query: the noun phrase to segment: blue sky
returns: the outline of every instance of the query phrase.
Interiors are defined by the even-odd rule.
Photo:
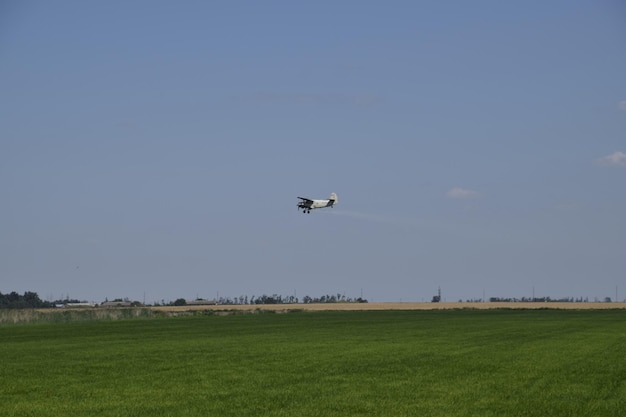
[[[95,301],[124,297],[150,302],[183,298],[273,294],[311,296],[339,293],[376,301],[429,301],[440,286],[445,300],[531,296],[611,298],[626,298],[626,17],[626,6],[620,1],[340,1],[303,2],[163,1],[34,1],[3,1],[0,11],[0,292],[36,291],[44,299],[69,297]],[[332,192],[339,194],[339,206],[305,215],[296,211],[297,195],[325,198]]]

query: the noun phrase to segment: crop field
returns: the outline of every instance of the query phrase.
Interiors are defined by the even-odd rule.
[[[330,311],[158,317],[144,317],[68,322],[0,325],[0,416],[246,416],[626,416],[626,310],[400,310],[396,311]]]

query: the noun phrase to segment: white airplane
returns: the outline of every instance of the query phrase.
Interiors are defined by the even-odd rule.
[[[310,213],[310,210],[320,208],[329,207],[333,207],[338,202],[338,198],[336,193],[331,193],[329,199],[311,199],[303,197],[298,197],[301,201],[297,204],[298,210],[302,209],[304,213]]]

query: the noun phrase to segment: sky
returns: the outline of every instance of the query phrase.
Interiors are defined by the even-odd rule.
[[[47,300],[70,298],[97,302],[119,298],[143,301],[270,295],[320,296],[335,293],[375,301],[430,301],[440,287],[444,301],[505,297],[626,298],[626,6],[619,0],[478,1],[161,1],[5,0],[0,3],[0,293],[34,291]],[[297,197],[325,198],[337,192],[338,206],[303,214],[297,210]]]

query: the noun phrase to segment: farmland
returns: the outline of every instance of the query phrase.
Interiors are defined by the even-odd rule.
[[[486,416],[624,416],[626,408],[626,364],[623,359],[626,342],[626,310],[479,310],[475,309],[413,310],[373,310],[367,311],[302,311],[279,315],[268,311],[255,314],[204,314],[166,317],[138,314],[115,320],[94,320],[0,326],[0,416],[64,416],[71,415],[128,416],[461,416]]]

